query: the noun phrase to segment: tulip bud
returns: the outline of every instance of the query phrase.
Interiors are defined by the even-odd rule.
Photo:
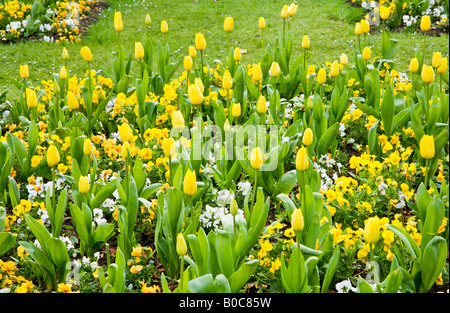
[[[63,50],[62,55],[63,60],[67,61],[69,58],[69,54],[66,48],[64,46]]]
[[[161,32],[163,33],[167,33],[168,31],[168,26],[167,21],[163,20],[161,23]]]
[[[231,130],[231,126],[229,122],[228,117],[224,123],[224,126],[223,127],[225,132],[227,132]]]
[[[281,14],[280,14],[282,18],[287,18],[288,16],[288,12],[287,12],[289,7],[288,5],[284,5],[281,11]]]
[[[262,114],[266,113],[267,109],[266,100],[264,96],[265,95],[260,95],[260,96],[257,102],[257,109],[258,113]]]
[[[27,105],[29,108],[33,108],[37,106],[38,102],[37,100],[37,96],[34,90],[26,88],[27,101]]]
[[[29,68],[27,64],[23,65],[20,65],[20,71],[19,73],[21,78],[24,79],[29,78]]]
[[[78,185],[79,187],[79,192],[83,194],[84,194],[88,193],[90,189],[89,182],[88,178],[85,176],[80,176]]]
[[[300,171],[304,171],[308,169],[309,167],[309,161],[307,151],[305,147],[303,145],[298,151],[296,157],[296,169]]]
[[[233,29],[233,18],[231,17],[227,17],[226,19],[225,17],[224,24],[224,30],[228,32],[231,32]]]
[[[262,71],[260,65],[257,64],[253,65],[252,74],[252,76],[254,81],[258,81],[262,80]]]
[[[87,138],[84,140],[83,153],[87,155],[91,155],[93,151],[92,148],[92,144],[90,139],[88,138]]]
[[[380,18],[384,20],[387,20],[390,16],[390,8],[386,7],[382,5],[380,7]]]
[[[197,54],[196,51],[195,47],[193,46],[189,46],[189,54],[191,58],[195,58]]]
[[[443,57],[445,58],[442,58],[440,67],[437,70],[438,73],[441,74],[445,73],[447,71],[448,61],[447,57]]]
[[[64,66],[62,66],[59,73],[59,77],[61,80],[65,80],[66,79],[68,74],[67,71],[66,67]]]
[[[337,62],[338,61],[334,61],[331,66],[330,75],[333,77],[335,77],[339,75],[339,66]]]
[[[180,129],[184,128],[185,124],[185,123],[183,115],[180,110],[177,110],[173,112],[172,117],[172,126],[176,129]]]
[[[299,6],[293,3],[288,7],[287,12],[290,17],[291,17],[295,15],[297,11],[298,7]]]
[[[317,76],[317,82],[320,84],[324,84],[326,82],[327,76],[326,72],[324,68],[320,68],[322,69],[319,69]]]
[[[254,148],[253,148],[251,152],[250,161],[251,167],[255,169],[260,169],[262,166],[264,162],[263,155],[261,149],[258,147]]]
[[[295,231],[299,231],[303,230],[304,226],[304,218],[300,209],[296,208],[293,212],[291,216],[291,225],[293,230]]]
[[[229,72],[228,71],[223,75],[222,82],[222,88],[226,90],[228,90],[232,88],[232,83],[233,85],[232,78]]]
[[[176,250],[178,255],[182,257],[187,254],[187,247],[186,242],[182,233],[178,233],[177,237],[176,246]]]
[[[441,52],[435,52],[434,54],[433,52],[432,61],[432,66],[435,68],[439,68],[441,66],[442,58]]]
[[[264,17],[260,17],[258,21],[258,25],[260,29],[264,29],[266,27],[266,23]]]
[[[420,141],[420,151],[422,158],[427,159],[432,159],[435,155],[435,146],[434,139],[433,135],[423,135]]]
[[[53,93],[55,94],[59,94],[60,92],[60,87],[57,81],[55,80],[57,79],[54,79],[53,84]]]
[[[119,135],[122,142],[131,142],[133,138],[133,132],[131,128],[128,123],[123,123],[123,124],[118,126]]]
[[[139,60],[144,58],[145,54],[145,52],[143,46],[141,42],[135,42],[135,58]]]
[[[430,29],[431,25],[430,16],[428,15],[424,15],[421,17],[420,28],[424,33]]]
[[[168,137],[162,141],[162,149],[163,147],[165,157],[173,156],[175,153],[175,142],[173,138],[172,137]]]
[[[58,149],[53,144],[48,148],[47,155],[47,163],[49,167],[52,167],[56,165],[60,162],[60,155]]]
[[[230,204],[230,213],[234,216],[236,216],[238,212],[238,205],[235,199],[233,198],[232,197]]]
[[[280,70],[281,71],[278,63],[276,62],[272,62],[270,69],[270,74],[272,77],[276,77],[280,74]]]
[[[355,25],[355,34],[357,35],[361,35],[362,33],[362,29],[360,21],[359,23],[358,21]]]
[[[241,52],[239,48],[237,46],[234,51],[234,60],[236,61],[240,61],[241,59]]]
[[[185,71],[190,71],[192,69],[193,65],[193,61],[191,57],[189,56],[185,56],[183,62],[183,64]]]
[[[197,191],[197,186],[195,170],[193,171],[192,171],[189,169],[188,169],[185,175],[183,182],[183,190],[185,194],[190,195],[194,195]]]
[[[205,38],[202,33],[196,33],[195,36],[195,46],[196,50],[200,50],[200,51],[205,49],[206,47],[206,42]]]
[[[345,66],[348,65],[348,58],[346,54],[342,53],[340,57],[340,63]]]
[[[114,17],[114,25],[115,29],[117,32],[121,32],[123,29],[123,24],[121,12],[115,12]]]
[[[241,107],[240,103],[234,103],[232,107],[232,113],[233,117],[237,118],[238,117],[241,115]]]
[[[92,57],[92,52],[90,50],[87,46],[84,46],[80,51],[81,55],[84,60],[84,61],[89,62],[92,60],[93,56]]]
[[[121,155],[124,160],[128,157],[128,151],[130,148],[130,146],[128,141],[126,141],[122,146],[121,151]]]
[[[423,81],[426,83],[430,83],[434,82],[434,72],[432,66],[428,66],[424,64],[422,68],[421,76]]]
[[[365,61],[366,59],[366,61],[370,59],[371,57],[371,49],[369,47],[365,47],[363,50],[362,56]]]
[[[308,49],[310,46],[310,40],[308,36],[306,34],[304,37],[303,35],[302,42],[302,48],[304,49]]]
[[[414,73],[418,71],[419,65],[417,58],[412,58],[414,59],[411,59],[409,67],[409,71],[412,73]]]
[[[366,224],[364,230],[364,238],[367,243],[372,244],[376,243],[379,239],[380,233],[380,220],[376,217],[374,218],[369,218],[369,219]]]
[[[203,95],[198,85],[196,84],[190,84],[188,88],[188,95],[189,99],[193,105],[198,105],[202,104],[203,100]]]
[[[75,110],[79,108],[79,103],[76,97],[73,93],[72,91],[68,91],[67,96],[68,102],[68,106],[70,110],[71,111]]]
[[[147,14],[145,19],[145,23],[146,25],[150,25],[151,23],[151,18],[149,14]]]
[[[304,132],[302,142],[305,146],[309,146],[313,141],[313,133],[311,129],[312,128],[307,128]]]

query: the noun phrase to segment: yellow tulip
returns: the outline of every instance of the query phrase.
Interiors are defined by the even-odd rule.
[[[272,77],[276,77],[280,74],[280,70],[281,71],[278,63],[276,62],[272,62],[270,69],[270,74]]]
[[[426,83],[430,83],[434,82],[434,72],[432,66],[428,66],[424,64],[422,68],[421,76],[423,81]]]
[[[139,60],[144,58],[145,54],[145,52],[143,46],[141,42],[135,42],[135,58]]]
[[[121,155],[124,160],[128,157],[128,150],[130,149],[130,145],[128,141],[126,141],[122,146],[121,151]]]
[[[176,250],[178,255],[182,257],[187,254],[187,247],[186,242],[182,233],[178,233],[177,237],[176,246]]]
[[[162,141],[162,146],[164,153],[165,157],[173,156],[175,153],[175,141],[172,137],[168,137]]]
[[[151,23],[151,18],[149,14],[147,14],[145,19],[145,23],[146,25],[150,25]]]
[[[432,66],[435,68],[439,68],[441,66],[442,58],[441,52],[435,52],[434,54],[433,52],[432,61]]]
[[[118,126],[119,135],[122,142],[131,142],[133,138],[133,132],[129,124],[125,123],[122,123],[124,124]]]
[[[390,16],[390,8],[386,7],[382,5],[380,7],[380,18],[384,20],[387,20]]]
[[[302,48],[304,49],[308,49],[310,46],[310,40],[308,36],[306,34],[304,37],[303,35],[302,42]]]
[[[228,90],[232,88],[233,83],[232,78],[229,72],[228,71],[223,75],[222,84],[222,88],[226,90]]]
[[[163,20],[161,23],[161,32],[163,33],[167,33],[168,31],[168,26],[167,21]]]
[[[47,155],[47,163],[49,167],[52,167],[56,165],[60,162],[60,155],[58,149],[53,144],[48,148]]]
[[[374,244],[375,243],[379,240],[380,232],[380,221],[376,216],[375,218],[371,218],[367,221],[364,229],[364,233],[363,233],[365,241],[370,244]]]
[[[337,62],[338,61],[334,61],[331,66],[330,75],[333,77],[335,77],[339,75],[339,66]]]
[[[238,212],[239,208],[237,203],[235,199],[233,198],[232,197],[230,204],[230,213],[234,216],[236,216]]]
[[[257,102],[257,109],[258,113],[262,114],[266,113],[267,109],[266,100],[264,96],[265,95],[260,95],[260,96]]]
[[[188,88],[188,96],[191,102],[191,104],[195,105],[199,105],[202,104],[203,100],[203,95],[200,88],[197,84],[191,84]]]
[[[260,29],[264,29],[266,26],[266,22],[264,18],[265,17],[260,17],[258,21],[258,25]]]
[[[241,107],[240,103],[234,103],[232,107],[232,113],[233,117],[237,118],[238,117],[241,115]]]
[[[227,17],[226,19],[225,17],[224,24],[224,29],[225,31],[230,32],[233,30],[233,17]]]
[[[448,61],[447,57],[445,57],[441,59],[441,64],[439,68],[437,70],[438,73],[441,74],[445,73],[447,71]]]
[[[371,57],[371,51],[370,47],[365,47],[363,50],[362,56],[365,61],[366,59],[366,61],[370,59]]]
[[[87,155],[91,155],[93,151],[92,147],[92,143],[90,139],[88,138],[87,137],[84,141],[83,149],[83,153]]]
[[[62,66],[59,73],[59,77],[61,80],[65,80],[66,79],[68,74],[67,71],[66,67],[64,66]]]
[[[262,151],[259,147],[255,147],[257,148],[253,148],[251,152],[250,161],[251,167],[255,169],[260,169],[262,166],[264,162]]]
[[[240,61],[241,59],[241,52],[239,48],[237,46],[234,51],[234,60],[236,61]]]
[[[185,175],[183,182],[183,190],[185,194],[190,195],[194,195],[197,191],[197,186],[195,170],[193,171],[192,171],[189,169],[188,169]]]
[[[296,169],[300,171],[306,171],[309,167],[309,163],[308,154],[306,149],[303,145],[297,152],[296,159]]]
[[[430,16],[428,15],[424,15],[421,17],[420,28],[424,33],[430,29],[431,25]]]
[[[299,231],[303,230],[304,226],[304,218],[302,213],[300,209],[296,208],[291,215],[291,225],[293,230],[295,231]]]
[[[414,59],[411,59],[409,66],[409,71],[412,73],[416,73],[418,71],[419,65],[417,58],[412,58]]]
[[[80,176],[79,181],[79,192],[83,194],[85,194],[89,192],[90,188],[89,181],[87,177],[85,176]]]
[[[68,91],[67,95],[68,101],[68,106],[70,110],[71,111],[75,110],[79,108],[79,103],[76,97],[73,93],[72,91]]]
[[[195,47],[193,46],[189,46],[189,54],[191,58],[195,58],[197,54],[196,51]]]
[[[259,64],[254,64],[252,70],[252,76],[254,81],[261,81],[262,79],[262,72],[261,68]]]
[[[287,12],[287,14],[291,17],[295,15],[297,11],[298,7],[299,6],[294,3],[293,3],[288,7]]]
[[[365,19],[360,20],[361,28],[362,33],[369,33],[370,31],[370,26],[369,22]]]
[[[281,11],[281,14],[280,14],[283,19],[288,17],[288,12],[287,12],[289,7],[288,5],[284,5]]]
[[[27,96],[27,105],[29,108],[33,108],[37,106],[38,102],[37,100],[37,96],[34,90],[30,89],[27,88],[26,92]]]
[[[84,60],[84,61],[89,62],[92,60],[93,56],[91,50],[86,46],[84,46],[80,51],[81,55]]]
[[[344,53],[342,53],[340,57],[340,63],[345,66],[348,65],[348,58],[346,54]]]
[[[304,132],[302,142],[305,146],[309,146],[313,141],[313,133],[311,128],[307,128]]]
[[[206,40],[202,33],[196,33],[195,36],[195,46],[196,50],[202,51],[203,50],[206,48]]]
[[[191,57],[189,56],[185,56],[183,62],[184,69],[187,71],[190,71],[192,69],[193,65],[193,61]]]
[[[180,129],[184,128],[185,124],[184,118],[182,112],[179,110],[177,110],[173,112],[172,117],[172,126],[176,129]]]
[[[362,29],[360,21],[359,23],[358,21],[355,25],[355,34],[357,35],[361,35],[362,33]]]
[[[326,72],[324,68],[323,68],[319,69],[319,70],[317,74],[317,82],[320,84],[324,84],[326,82],[327,76]]]
[[[121,12],[115,12],[114,17],[114,25],[115,29],[117,32],[121,32],[123,29],[123,24]]]
[[[433,135],[423,135],[420,141],[420,151],[422,158],[426,159],[430,159],[434,158],[435,154],[435,146],[434,139]]]
[[[64,59],[65,61],[69,59],[69,54],[66,48],[64,46],[62,54],[63,61]]]
[[[19,73],[21,78],[24,79],[29,78],[29,68],[27,64],[23,65],[20,65],[20,69]]]

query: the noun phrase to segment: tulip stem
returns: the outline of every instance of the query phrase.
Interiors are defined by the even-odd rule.
[[[283,18],[283,47],[285,47],[285,20],[287,19]]]
[[[263,55],[264,57],[264,50],[263,35],[263,29],[261,29],[261,42]]]
[[[254,204],[256,196],[257,185],[258,171],[259,170],[255,169],[255,174],[254,187],[252,201],[252,211],[254,208]]]
[[[376,263],[374,259],[374,254],[372,245],[374,244],[370,243],[369,242],[370,257],[371,261],[371,265],[373,266],[375,281],[376,287],[378,292],[380,293],[381,291],[379,284],[379,277],[378,270],[376,266]]]
[[[425,184],[427,191],[428,189],[429,180],[430,164],[430,159],[426,159],[426,167]]]
[[[195,233],[196,229],[196,225],[194,225],[194,214],[193,209],[194,211],[193,206],[192,195],[189,196],[190,206],[190,212],[189,210],[190,214],[191,222],[192,223],[194,227],[193,228],[193,233]]]
[[[55,170],[54,166],[52,166],[52,209],[54,213],[55,211],[56,200],[55,179],[56,177]]]
[[[201,66],[200,71],[201,73],[202,83],[205,84],[204,80],[204,76],[203,65],[204,64],[203,61],[203,50],[200,50],[201,60]]]
[[[173,182],[172,169],[172,165],[171,156],[169,152],[169,165],[170,181],[170,185],[173,186]]]
[[[361,52],[361,42],[360,37],[361,36],[357,35],[359,48],[359,52]]]
[[[427,32],[425,30],[424,35],[424,41],[423,50],[423,54],[422,67],[425,62],[425,58],[426,44],[426,36]]]
[[[181,256],[180,274],[180,280],[179,285],[180,291],[182,291],[183,285],[183,279],[184,263],[184,256]]]

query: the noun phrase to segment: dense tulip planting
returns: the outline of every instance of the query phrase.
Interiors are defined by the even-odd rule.
[[[33,65],[18,65],[15,83],[20,90],[17,99],[0,93],[0,291],[13,293],[64,292],[166,293],[247,292],[327,293],[331,292],[428,293],[448,285],[449,195],[449,87],[448,60],[443,51],[431,51],[425,43],[430,21],[426,14],[421,18],[424,46],[410,57],[409,72],[399,72],[393,60],[397,43],[389,32],[383,32],[380,56],[366,42],[371,27],[370,18],[355,23],[355,54],[311,65],[308,58],[321,47],[307,36],[293,39],[289,24],[299,9],[295,3],[282,7],[280,36],[273,42],[265,42],[265,17],[260,17],[254,31],[262,34],[263,52],[260,63],[242,64],[242,51],[230,41],[230,34],[240,25],[227,15],[223,22],[224,41],[228,43],[226,59],[210,64],[207,59],[208,41],[201,32],[192,34],[193,42],[182,57],[173,57],[168,45],[146,35],[131,48],[122,43],[120,34],[127,31],[119,11],[111,22],[117,34],[117,49],[112,54],[112,69],[96,69],[96,53],[86,46],[75,56],[62,49],[59,66],[52,79],[36,85],[29,78]],[[378,9],[382,21],[390,21],[397,10],[381,5]],[[71,60],[76,58],[84,61],[83,75],[71,74]],[[170,35],[170,22],[162,21],[160,31]],[[301,40],[301,50],[293,50],[293,41]],[[141,22],[149,25],[152,19],[148,14]]]

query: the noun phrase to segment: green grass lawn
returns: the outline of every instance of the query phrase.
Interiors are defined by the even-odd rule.
[[[264,32],[264,41],[272,43],[282,30],[282,23],[280,13],[282,6],[291,2],[276,0],[248,0],[244,1],[222,0],[217,1],[207,0],[179,0],[175,2],[167,0],[127,0],[121,1],[107,0],[111,7],[103,11],[99,20],[83,35],[81,43],[63,43],[70,55],[69,66],[73,74],[81,75],[87,68],[79,53],[82,46],[88,45],[94,54],[93,68],[111,72],[112,53],[117,47],[117,35],[113,26],[113,15],[115,10],[122,11],[124,30],[121,35],[124,46],[128,51],[133,51],[135,41],[140,41],[148,30],[144,22],[145,17],[148,12],[152,19],[149,32],[152,38],[169,44],[173,55],[180,56],[188,53],[188,46],[193,44],[195,32],[202,32],[207,40],[206,59],[210,63],[217,59],[225,60],[225,50],[227,46],[227,37],[223,27],[224,18],[231,15],[234,19],[234,28],[232,34],[232,42],[248,52],[241,57],[244,64],[259,61],[262,55],[260,31],[258,27],[258,17],[263,16],[266,20],[266,28]],[[343,0],[298,0],[299,8],[290,25],[294,40],[294,56],[301,51],[301,38],[307,34],[311,40],[311,53],[310,64],[317,64],[338,59],[341,53],[346,53],[350,59],[357,47],[357,39],[354,33],[354,20],[358,19],[361,11],[352,8]],[[30,67],[30,78],[37,84],[44,79],[52,79],[52,72],[58,72],[62,62],[61,55],[63,44],[39,42],[24,42],[22,43],[0,44],[0,90],[9,89],[12,94],[18,92],[7,77],[18,78],[19,65],[28,63]],[[422,49],[422,34],[411,31],[392,34],[399,41],[395,60],[398,64],[397,68],[402,71],[406,71],[415,48]],[[441,51],[444,57],[448,55],[448,34],[440,37],[429,37],[427,41],[430,63],[432,51]],[[373,31],[370,35],[368,43],[373,46],[379,44],[381,35],[379,31]],[[169,32],[164,35],[160,32],[160,22],[166,20],[169,26]]]

